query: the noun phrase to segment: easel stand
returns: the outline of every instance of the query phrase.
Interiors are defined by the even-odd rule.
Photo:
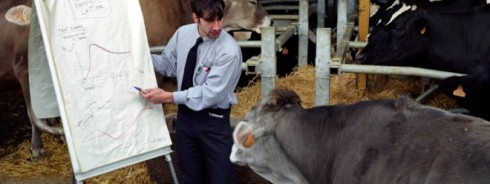
[[[172,176],[172,178],[174,182],[174,184],[178,184],[178,179],[176,175],[175,170],[172,163],[171,159],[170,154],[165,154],[165,159],[168,163]]]
[[[165,155],[171,167],[172,177],[177,181],[175,173],[170,158],[171,148],[171,140],[165,120],[162,115],[163,109],[161,105],[151,104],[143,100],[134,89],[134,85],[151,86],[157,86],[153,65],[145,59],[150,59],[150,51],[144,33],[144,21],[138,0],[132,0],[122,1],[114,0],[92,1],[88,0],[76,1],[56,1],[34,0],[37,15],[52,79],[74,175],[73,182],[80,183],[89,178],[97,176],[134,164]],[[113,37],[118,34],[117,39],[107,39]],[[83,75],[72,75],[79,72]],[[98,65],[94,63],[104,63],[104,65]]]

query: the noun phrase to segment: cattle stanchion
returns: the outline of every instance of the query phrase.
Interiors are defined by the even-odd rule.
[[[415,101],[419,102],[423,99],[429,95],[437,89],[438,89],[438,85],[435,85],[433,86],[423,93],[416,98]]]
[[[295,34],[298,29],[298,24],[296,23],[292,23],[291,25],[287,26],[287,28],[281,35],[276,38],[275,43],[275,49],[276,51],[280,51],[279,47],[280,48],[288,41],[291,36]]]
[[[309,4],[308,0],[300,0],[299,5],[299,14],[298,41],[298,66],[301,67],[306,66],[308,62],[308,37],[309,33],[308,10]]]
[[[331,67],[330,70],[331,70],[330,73],[335,74],[339,74],[339,70],[340,63],[344,62],[344,56],[348,48],[350,37],[351,34],[354,27],[354,25],[351,21],[351,23],[348,23],[346,27],[345,32],[343,35],[342,39],[337,39],[337,48],[334,56],[332,59]]]
[[[348,21],[347,16],[347,0],[338,0],[337,5],[337,29],[336,33],[337,37],[336,44],[337,45],[336,49],[338,52],[340,43],[343,40],[338,38],[343,38],[344,35],[347,28]]]
[[[349,41],[354,26],[353,22],[346,25],[346,30],[342,39],[338,43],[337,47],[337,51],[331,60],[329,68],[329,72],[323,71],[323,70],[321,65],[315,67],[321,67],[316,69],[319,72],[324,73],[320,75],[340,75],[343,73],[380,74],[391,75],[400,75],[413,76],[426,77],[436,79],[443,79],[452,76],[462,76],[466,74],[435,70],[413,67],[405,67],[370,65],[344,64],[344,57],[345,53],[349,47],[362,48],[365,46],[365,42],[353,42]],[[320,33],[318,33],[317,48],[322,47],[329,47],[327,46],[319,46],[324,44],[329,39],[322,36],[320,38]],[[317,91],[316,102],[318,104],[322,103],[326,100],[320,97],[328,93],[317,94],[319,93]],[[324,87],[322,86],[316,85],[316,91],[324,90],[329,91],[330,87],[328,85]],[[317,50],[317,60],[321,60],[319,54],[323,53]],[[419,100],[428,94],[424,94],[419,97],[415,100],[421,101]],[[435,90],[435,88],[430,90],[425,93],[429,93]],[[328,94],[327,98],[330,96]]]
[[[339,74],[343,72],[350,73],[356,73],[375,74],[398,75],[414,76],[425,77],[436,79],[444,79],[453,76],[462,76],[466,74],[450,72],[421,68],[413,67],[403,67],[389,66],[367,65],[343,64],[339,65]],[[416,101],[420,101],[427,96],[436,90],[438,86],[434,86],[426,91],[414,100]]]
[[[330,83],[330,48],[331,42],[330,38],[331,32],[330,28],[317,28],[317,39],[318,37],[316,48],[315,71],[315,82],[315,103],[317,106],[322,105],[329,105],[330,87],[329,89]]]
[[[437,79],[443,79],[452,76],[461,76],[465,75],[465,74],[435,70],[413,67],[405,67],[391,66],[369,65],[347,64],[340,64],[339,69],[339,74],[344,72],[347,73],[358,73],[377,74],[398,75],[415,76],[432,78]]]
[[[349,47],[352,48],[364,48],[367,44],[367,42],[351,41],[349,43]]]
[[[291,10],[298,10],[299,15],[273,15],[270,17],[281,19],[289,19],[296,18],[297,20],[298,48],[298,67],[306,66],[308,63],[308,40],[315,42],[316,38],[313,32],[309,28],[309,16],[318,9],[324,8],[326,2],[316,4],[314,0],[265,0],[261,2],[266,10],[271,11],[282,10],[280,11]],[[297,5],[293,5],[290,3],[296,3],[296,2],[300,3]],[[284,4],[278,4],[282,2]],[[323,16],[325,14],[323,10]],[[310,5],[310,1],[312,2]]]
[[[275,27],[263,27],[261,31],[262,32],[261,37],[262,42],[261,51],[260,73],[261,77],[262,89],[262,102],[265,102],[267,100],[270,93],[275,86],[276,68],[276,55],[275,57],[276,48]]]
[[[326,16],[325,8],[326,0],[318,0],[317,11],[317,28],[323,28],[325,25],[325,14]]]

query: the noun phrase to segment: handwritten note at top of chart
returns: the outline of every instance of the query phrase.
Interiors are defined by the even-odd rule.
[[[70,3],[68,3],[71,7],[72,12],[74,12],[76,18],[91,18],[104,17],[110,15],[111,10],[110,7],[111,7],[108,0],[69,0]]]

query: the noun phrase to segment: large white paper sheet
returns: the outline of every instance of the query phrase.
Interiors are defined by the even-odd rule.
[[[161,105],[153,105],[140,97],[134,86],[147,87],[157,86],[146,36],[143,18],[138,0],[52,0],[48,1],[36,0],[41,5],[39,14],[43,30],[49,41],[46,45],[51,52],[50,65],[56,87],[61,110],[64,114],[63,124],[69,138],[70,154],[75,173],[88,171],[159,149],[170,146],[171,142]]]

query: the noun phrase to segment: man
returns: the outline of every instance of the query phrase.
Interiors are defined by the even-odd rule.
[[[176,129],[176,152],[180,168],[179,177],[181,183],[203,183],[205,178],[209,178],[211,183],[218,183],[227,184],[236,183],[235,170],[229,159],[233,142],[232,137],[232,130],[230,126],[230,107],[238,102],[234,93],[241,71],[242,56],[240,48],[232,37],[222,29],[225,4],[223,0],[192,0],[192,17],[195,23],[182,26],[176,32],[170,40],[164,52],[160,55],[152,55],[152,59],[155,70],[163,75],[171,77],[176,76],[179,90],[175,92],[169,92],[159,88],[151,88],[141,92],[141,96],[153,103],[175,103],[179,106]],[[195,66],[192,66],[193,50],[198,52],[193,56],[197,58]],[[200,44],[196,39],[204,40]]]

